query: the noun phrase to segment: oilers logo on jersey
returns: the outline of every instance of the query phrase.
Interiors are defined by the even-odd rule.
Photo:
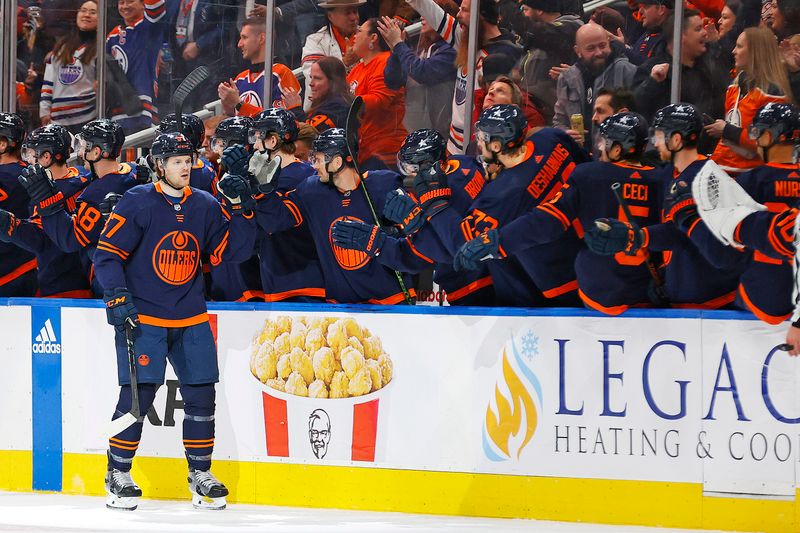
[[[160,280],[171,285],[181,285],[192,279],[198,267],[200,254],[200,247],[196,237],[189,232],[176,230],[168,233],[159,241],[153,252],[153,268]]]
[[[66,65],[62,65],[59,70],[58,77],[62,85],[71,85],[80,80],[83,74],[83,68],[80,62],[73,61],[73,63]]]
[[[334,242],[332,234],[333,227],[339,220],[345,220],[365,222],[359,218],[348,216],[343,216],[337,218],[331,222],[328,234],[330,244],[336,260],[340,267],[346,270],[358,270],[367,264],[371,257],[366,253],[360,250],[346,249],[339,246]]]
[[[121,45],[124,43],[124,33],[121,31],[119,45],[113,45],[111,48],[111,55],[113,59],[117,61],[119,65],[123,72],[127,74],[128,66],[128,58],[126,54]]]

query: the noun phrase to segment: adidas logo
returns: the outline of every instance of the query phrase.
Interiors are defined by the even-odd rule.
[[[32,351],[36,354],[61,354],[61,345],[58,341],[52,326],[51,320],[47,319],[39,334],[35,337],[35,341],[32,345]]]

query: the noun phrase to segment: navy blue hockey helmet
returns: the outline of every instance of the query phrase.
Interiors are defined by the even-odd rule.
[[[92,121],[83,126],[78,136],[80,140],[85,142],[87,151],[95,147],[99,147],[102,153],[101,157],[108,159],[115,159],[120,155],[125,139],[125,135],[123,129],[118,123],[108,119],[101,119]]]
[[[663,131],[667,138],[676,133],[681,134],[685,146],[695,146],[703,129],[703,121],[700,113],[693,105],[685,103],[677,103],[668,105],[658,110],[654,116],[651,131]]]
[[[65,163],[69,157],[72,144],[72,137],[66,128],[60,125],[52,123],[36,129],[28,135],[23,144],[23,149],[27,149],[32,150],[37,158],[46,153],[50,153],[54,162],[59,163]]]
[[[235,145],[249,146],[248,136],[253,123],[251,118],[243,116],[236,116],[227,118],[221,121],[216,128],[211,140],[210,145],[212,150],[221,153],[225,148]]]
[[[618,144],[622,149],[623,155],[627,157],[631,156],[636,157],[642,154],[648,142],[648,125],[644,117],[637,113],[629,112],[621,112],[610,116],[601,123],[598,130],[599,136],[607,140],[606,151],[610,150],[614,144]]]
[[[512,104],[498,104],[482,111],[475,125],[475,135],[486,143],[493,141],[500,141],[503,147],[502,152],[514,150],[523,144],[527,134],[528,126],[527,121],[521,108]]]
[[[173,132],[158,134],[153,143],[151,150],[151,154],[154,159],[159,160],[163,162],[170,157],[177,156],[194,156],[195,151],[193,146],[186,136],[180,133]]]
[[[398,169],[405,175],[411,175],[416,173],[422,168],[426,168],[442,161],[445,157],[446,141],[442,135],[438,131],[431,129],[419,129],[409,134],[404,141],[399,150],[397,155]]]
[[[326,157],[326,161],[330,161],[334,156],[341,156],[346,163],[352,163],[352,159],[349,154],[345,130],[341,128],[331,128],[321,133],[312,143],[312,158],[314,153],[323,153]]]
[[[17,148],[21,146],[21,144],[25,137],[25,130],[24,123],[20,117],[17,114],[4,112],[0,114],[0,137],[5,137],[12,148]]]
[[[295,142],[298,136],[298,128],[297,123],[293,114],[285,109],[281,108],[270,108],[264,110],[254,117],[252,126],[250,132],[250,144],[255,144],[259,134],[261,139],[266,139],[267,134],[272,133],[276,133],[282,142]]]
[[[192,144],[195,150],[199,150],[203,144],[205,137],[205,129],[203,123],[196,115],[183,113],[181,119],[182,127],[180,132],[178,129],[178,123],[176,113],[172,113],[162,118],[158,128],[161,133],[182,133]]]
[[[748,131],[749,137],[754,140],[759,138],[765,131],[769,131],[772,135],[772,143],[795,142],[800,141],[800,110],[795,106],[790,104],[770,102],[759,109],[753,119],[750,127]]]

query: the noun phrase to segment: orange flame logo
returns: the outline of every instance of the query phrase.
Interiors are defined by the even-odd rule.
[[[510,443],[512,435],[517,442],[524,428],[524,435],[519,445],[515,450],[517,459],[533,437],[537,424],[537,412],[531,395],[509,362],[505,348],[502,357],[502,372],[504,382],[511,396],[510,401],[503,394],[500,389],[499,382],[495,387],[495,401],[497,408],[497,413],[493,410],[491,404],[487,407],[485,422],[485,430],[492,442],[507,458],[511,457]]]

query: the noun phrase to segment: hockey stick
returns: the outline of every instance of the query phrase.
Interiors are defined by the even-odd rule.
[[[649,253],[645,252],[645,264],[649,273],[656,285],[656,291],[659,297],[665,298],[663,291],[663,282],[655,266],[651,260]],[[616,182],[611,185],[611,189],[630,224],[635,225],[628,203],[622,196],[620,192],[621,186],[621,182]]]
[[[362,96],[356,96],[349,109],[346,121],[346,138],[348,151],[354,167],[360,181],[360,185],[372,214],[375,224],[381,228],[381,223],[376,211],[373,203],[358,165],[357,151],[358,145],[358,137],[360,126],[361,117],[364,107],[364,102]],[[414,305],[414,302],[403,280],[401,272],[395,270],[394,273],[400,288],[408,305]]]
[[[138,394],[138,384],[134,344],[133,333],[134,326],[129,318],[124,328],[126,340],[128,361],[129,367],[132,404],[130,412],[126,413],[120,417],[111,421],[108,432],[110,437],[114,437],[135,423],[139,421],[140,417],[140,408]]]
[[[180,84],[172,96],[172,103],[174,107],[177,121],[178,131],[182,133],[182,111],[184,102],[188,96],[204,82],[210,77],[210,70],[205,66],[199,66],[190,73],[187,76]]]

